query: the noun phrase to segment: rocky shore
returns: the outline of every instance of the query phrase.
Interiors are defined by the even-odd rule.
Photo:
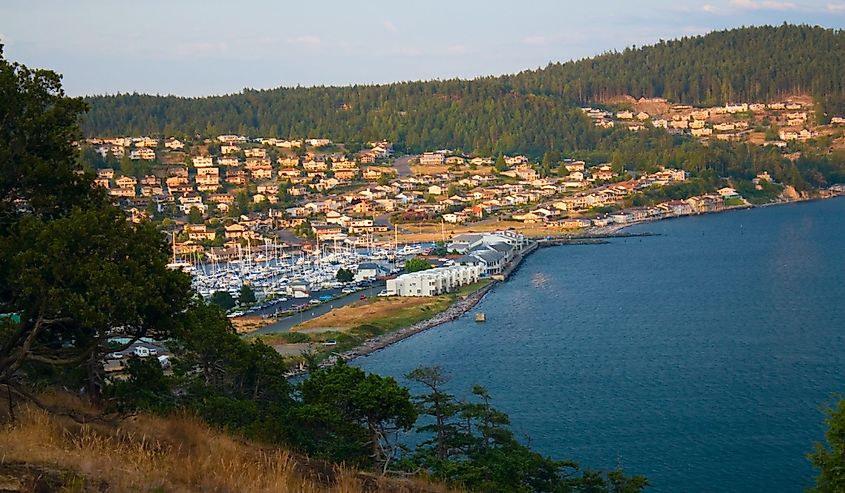
[[[444,311],[430,318],[394,332],[376,337],[353,349],[346,352],[333,355],[320,363],[320,367],[332,366],[340,358],[347,360],[367,355],[396,343],[411,336],[458,318],[471,309],[491,290],[495,283],[493,282],[457,301]]]
[[[349,360],[373,353],[414,335],[458,318],[470,310],[493,288],[497,282],[501,282],[516,270],[524,259],[539,248],[571,244],[591,244],[605,243],[607,239],[615,237],[642,236],[649,236],[651,233],[629,234],[621,231],[633,225],[679,217],[674,215],[646,219],[624,224],[616,224],[584,231],[579,234],[549,237],[536,241],[517,255],[499,278],[481,289],[457,301],[444,311],[430,318],[394,332],[373,338],[361,345],[343,353],[334,354],[319,364],[320,367],[327,367],[335,364],[339,358]],[[737,206],[727,207],[707,213],[714,213],[758,207],[748,204]],[[798,199],[794,200],[785,200],[765,205],[779,205],[805,201],[810,199]],[[305,373],[304,369],[293,371],[291,377]]]

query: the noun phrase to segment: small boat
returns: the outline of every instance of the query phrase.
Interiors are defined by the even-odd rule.
[[[484,322],[486,321],[486,317],[485,313],[481,312],[477,312],[475,315],[475,321],[478,322]]]

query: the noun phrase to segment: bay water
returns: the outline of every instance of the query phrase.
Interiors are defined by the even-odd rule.
[[[402,375],[419,366],[441,366],[450,376],[449,391],[466,398],[473,383],[487,387],[496,406],[510,415],[514,430],[540,452],[558,459],[572,459],[589,468],[623,467],[627,473],[647,475],[655,492],[799,492],[812,483],[815,472],[805,455],[824,434],[824,407],[836,403],[836,392],[845,394],[845,197],[829,200],[683,218],[632,226],[627,232],[654,232],[657,236],[613,239],[609,244],[545,248],[530,256],[507,282],[498,284],[469,314],[355,362],[366,370],[392,376],[408,386]],[[487,323],[475,323],[474,313],[485,312]]]

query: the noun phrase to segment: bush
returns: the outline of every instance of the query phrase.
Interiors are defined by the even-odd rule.
[[[286,332],[279,335],[285,342],[293,344],[298,343],[305,343],[311,341],[310,337],[306,334],[299,332]]]
[[[422,271],[430,269],[433,267],[430,263],[425,260],[421,258],[413,258],[406,261],[404,265],[404,268],[407,273],[410,273]]]
[[[229,292],[225,291],[215,291],[212,295],[209,301],[225,310],[228,310],[232,308],[236,305],[236,302]]]

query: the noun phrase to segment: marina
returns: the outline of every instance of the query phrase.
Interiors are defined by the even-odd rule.
[[[348,240],[318,243],[311,249],[307,244],[300,247],[292,247],[265,240],[264,244],[254,249],[249,241],[232,252],[219,252],[214,250],[202,257],[196,254],[178,255],[174,246],[171,268],[183,270],[192,276],[192,285],[204,299],[210,299],[216,292],[226,292],[236,300],[243,287],[248,285],[254,293],[257,302],[248,312],[277,315],[296,312],[370,287],[377,278],[398,273],[406,259],[428,251],[429,247],[421,245],[404,245],[396,249],[396,244],[378,245],[371,243],[365,246]],[[353,280],[345,282],[338,280],[338,272],[342,269],[352,272]],[[363,271],[358,268],[364,264],[377,266],[377,272]],[[287,306],[282,310],[266,310],[280,304]],[[244,315],[244,311],[233,311],[230,316]]]

